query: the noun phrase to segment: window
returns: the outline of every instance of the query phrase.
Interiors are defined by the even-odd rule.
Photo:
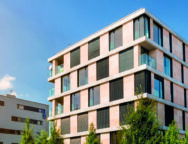
[[[149,18],[146,16],[144,15],[134,20],[134,38],[135,40],[143,36],[146,36],[148,39],[150,36],[150,25]]]
[[[14,116],[12,116],[11,119],[12,121],[17,122],[21,122],[25,123],[25,118],[18,117]],[[33,119],[29,119],[29,123],[37,125],[42,125],[42,121]]]
[[[154,22],[153,25],[153,38],[155,42],[161,46],[163,46],[163,42],[162,33],[162,27],[158,25],[158,24]]]
[[[110,135],[110,144],[119,144],[121,141],[121,132],[117,131],[113,132],[111,132]]]
[[[16,130],[10,129],[0,128],[0,134],[6,134],[17,135],[21,135],[21,131],[20,130]]]
[[[70,55],[71,57],[71,68],[75,66],[80,64],[80,48],[75,48],[77,49],[72,50]]]
[[[156,75],[154,77],[154,95],[157,97],[164,99],[164,79]]]
[[[105,78],[109,76],[109,58],[104,58],[106,59],[103,59],[97,62],[97,80],[99,80],[103,78]]]
[[[100,40],[101,39],[97,38],[93,40],[88,43],[88,60],[89,60],[96,57],[100,55]]]
[[[65,118],[61,119],[61,134],[70,134],[70,117]]]
[[[166,105],[165,106],[165,126],[169,126],[172,122],[174,119],[174,108],[170,106]]]
[[[187,98],[186,89],[184,89],[184,106],[186,109],[187,105]]]
[[[0,106],[4,106],[4,101],[0,101]]]
[[[134,60],[133,52],[133,48],[131,46],[131,48],[124,50],[119,53],[119,72],[122,72],[130,69],[133,68]]]
[[[79,114],[78,117],[78,132],[88,131],[88,113],[83,113],[85,114]]]
[[[181,80],[183,84],[184,82],[184,68],[182,63],[181,65]]]
[[[97,110],[97,129],[105,128],[109,127],[109,108],[105,108]]]
[[[169,33],[169,43],[170,51],[172,54],[172,35],[173,34]]]
[[[93,106],[99,104],[100,104],[100,86],[95,86],[97,87],[93,87],[89,89],[89,106]]]
[[[171,77],[172,77],[172,59],[169,57],[165,55],[164,56],[164,73]]]
[[[81,138],[79,137],[74,137],[76,138],[71,138],[70,140],[70,144],[81,144]]]
[[[109,37],[110,43],[109,41],[110,45],[109,43],[110,49],[110,51],[120,46],[122,46],[122,27],[123,26],[119,27],[111,31],[110,30]]]
[[[119,78],[121,79],[115,79],[117,80],[110,81],[110,101],[118,100],[119,99],[123,98],[123,78]]]
[[[70,78],[69,74],[67,75],[66,75],[61,78],[61,84],[62,82],[61,87],[62,85],[61,89],[61,92],[65,92],[69,90],[70,90]]]
[[[185,111],[182,111],[182,125],[184,131],[185,129]]]
[[[171,98],[171,102],[174,102],[174,97],[173,86],[173,82],[170,82],[170,92]]]
[[[184,42],[182,46],[183,48],[183,60],[185,63],[186,59],[185,47],[185,43]]]
[[[76,110],[80,109],[80,93],[74,93],[76,94],[72,94],[71,97],[71,110],[74,111],[72,110]]]
[[[83,68],[78,70],[78,86],[82,86],[88,83],[88,71],[87,67],[85,67]]]
[[[134,89],[135,93],[140,93],[138,94],[142,93],[140,92],[147,93],[151,94],[151,72],[146,70],[142,71],[141,71],[134,74],[134,86],[135,84]]]
[[[126,118],[133,110],[134,112],[134,102],[129,102],[121,104],[120,103],[119,109],[120,113],[119,117],[120,115],[120,124],[124,124],[122,125],[126,124]]]

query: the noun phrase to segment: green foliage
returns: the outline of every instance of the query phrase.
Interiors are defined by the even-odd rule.
[[[123,126],[121,126],[122,130],[121,131],[121,144],[153,144],[160,143],[162,140],[163,142],[163,135],[161,131],[160,130],[160,124],[157,118],[156,111],[156,105],[154,101],[150,99],[145,99],[143,98],[143,94],[141,94],[141,96],[138,101],[138,104],[136,108],[136,111],[133,111],[130,113],[125,117],[126,121],[127,127]]]
[[[50,128],[50,137],[48,143],[49,144],[64,144],[63,139],[64,138],[60,138],[60,130],[57,130],[55,125],[53,122],[53,124]]]
[[[25,128],[24,128],[22,133],[21,134],[21,139],[20,144],[34,144],[33,131],[33,127],[30,128],[29,120],[30,119],[26,118],[25,123]]]
[[[96,128],[95,130],[94,125],[92,122],[90,125],[90,129],[89,134],[86,138],[86,144],[100,144],[99,139],[97,137],[96,132]]]
[[[35,144],[47,144],[48,142],[47,138],[48,140],[48,134],[45,130],[41,130],[41,135],[37,135],[35,139]]]

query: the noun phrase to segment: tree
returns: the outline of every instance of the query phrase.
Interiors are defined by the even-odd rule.
[[[60,130],[56,128],[56,124],[55,126],[54,122],[50,128],[50,137],[48,143],[49,144],[64,144],[63,140],[64,139],[60,137]]]
[[[94,124],[92,123],[91,122],[89,130],[89,134],[86,138],[86,144],[100,144],[99,139],[97,137],[96,133],[96,129],[94,128]]]
[[[29,120],[30,119],[26,118],[25,123],[25,127],[22,133],[21,134],[21,140],[20,144],[34,144],[33,131],[33,127],[30,128]]]
[[[41,135],[37,135],[35,139],[35,144],[47,144],[48,142],[48,134],[45,130],[41,130]]]
[[[125,115],[126,123],[127,127],[121,125],[122,130],[121,131],[121,144],[151,144],[159,143],[163,141],[163,134],[161,130],[160,132],[160,126],[161,126],[158,120],[156,113],[156,102],[151,99],[145,99],[144,100],[143,95],[141,92],[141,96],[140,99],[137,95],[138,99],[138,104],[136,107],[136,111],[132,111],[128,112],[128,115]]]

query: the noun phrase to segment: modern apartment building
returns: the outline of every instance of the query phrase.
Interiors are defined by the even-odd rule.
[[[0,144],[17,144],[20,142],[21,134],[22,131],[25,126],[25,119],[28,118],[30,119],[30,122],[33,126],[34,130],[34,134],[40,134],[42,128],[43,129],[47,131],[48,131],[48,124],[47,120],[48,114],[48,105],[43,104],[29,101],[20,99],[13,95],[0,95]]]
[[[84,144],[90,123],[94,123],[98,135],[102,144],[116,144],[120,122],[124,120],[123,114],[127,111],[128,106],[135,108],[137,98],[135,95],[136,89],[141,85],[144,97],[155,99],[157,102],[157,114],[159,119],[163,124],[165,130],[174,119],[180,129],[180,133],[185,134],[185,129],[188,125],[188,111],[187,107],[188,83],[188,43],[177,34],[164,24],[157,18],[145,9],[140,9],[131,14],[108,26],[92,35],[65,49],[48,59],[48,62],[51,63],[50,76],[48,81],[54,84],[54,88],[50,89],[50,96],[48,99],[52,104],[52,115],[47,119],[50,121],[55,121],[63,136],[66,144]]]

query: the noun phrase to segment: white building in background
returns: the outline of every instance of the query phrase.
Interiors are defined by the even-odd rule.
[[[33,102],[25,100],[20,99],[13,95],[0,95],[0,144],[18,144],[20,141],[21,136],[21,132],[23,129],[25,125],[25,118],[29,118],[34,128],[34,135],[39,134],[40,134],[41,129],[46,129],[44,130],[48,131],[48,123],[46,119],[48,117],[48,113],[49,109],[47,105],[41,103]]]

